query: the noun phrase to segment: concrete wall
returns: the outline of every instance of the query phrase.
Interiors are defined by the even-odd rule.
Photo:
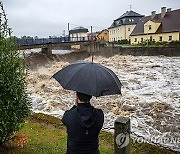
[[[161,55],[168,56],[180,56],[180,47],[106,47],[100,46],[99,48],[99,52],[96,53],[101,54],[108,57],[109,56],[113,54],[127,55],[140,56],[157,56]]]

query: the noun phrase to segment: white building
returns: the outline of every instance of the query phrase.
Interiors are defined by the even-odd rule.
[[[88,40],[88,29],[83,27],[77,27],[69,31],[71,41],[83,41]]]

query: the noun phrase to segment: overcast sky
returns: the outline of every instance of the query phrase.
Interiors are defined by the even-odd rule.
[[[176,9],[180,9],[180,0],[2,0],[6,12],[9,20],[9,25],[13,30],[13,34],[19,37],[24,35],[29,36],[33,36],[46,37],[54,35],[59,36],[63,34],[63,30],[66,30],[67,34],[67,23],[70,23],[70,29],[78,26],[82,26],[90,29],[91,24],[93,27],[93,31],[98,31],[108,27],[112,24],[113,20],[117,18],[130,9],[130,5],[132,5],[132,10],[138,13],[145,15],[150,15],[153,10],[160,14],[160,8],[164,6],[168,8]]]

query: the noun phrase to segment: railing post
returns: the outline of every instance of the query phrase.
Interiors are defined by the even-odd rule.
[[[115,154],[130,154],[130,119],[127,117],[119,117],[115,120],[114,127],[115,125],[114,140],[114,144]]]

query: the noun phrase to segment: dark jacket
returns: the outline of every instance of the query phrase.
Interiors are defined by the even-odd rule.
[[[83,104],[78,104],[78,106],[74,106],[69,110],[64,113],[62,120],[63,124],[67,127],[67,132],[68,136],[67,143],[67,154],[99,154],[99,150],[98,149],[99,143],[98,136],[103,125],[104,119],[104,115],[102,111],[102,110],[94,108],[90,103],[81,103]]]

